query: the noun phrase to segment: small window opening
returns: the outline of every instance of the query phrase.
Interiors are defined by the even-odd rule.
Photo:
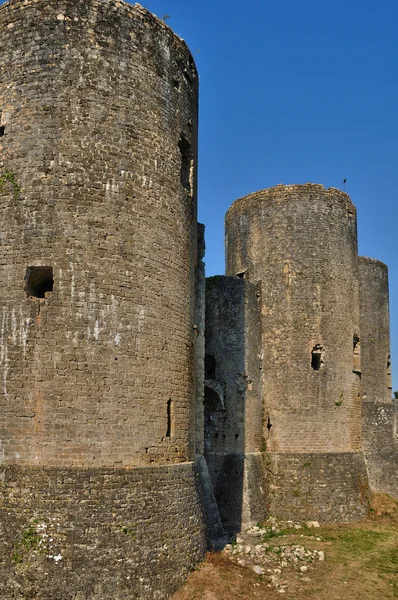
[[[320,370],[321,367],[323,363],[323,347],[318,344],[314,346],[314,347],[311,354],[311,366],[313,370]]]
[[[0,137],[3,137],[5,134],[5,126],[0,126]]]
[[[216,368],[216,362],[215,357],[209,354],[205,354],[205,379],[213,379],[215,378]]]
[[[356,334],[354,334],[353,339],[353,372],[359,375],[361,375],[361,359],[360,340],[359,336]]]
[[[166,437],[169,438],[173,438],[175,433],[174,429],[175,429],[174,403],[170,398],[167,402],[167,426]]]
[[[25,277],[26,283],[26,291],[28,296],[38,298],[45,298],[47,293],[53,292],[54,281],[53,276],[53,268],[49,266],[31,266],[27,268]]]
[[[390,354],[387,359],[387,386],[389,390],[392,390],[392,382],[391,365],[391,361]]]
[[[270,417],[268,414],[267,421],[267,427],[268,433],[269,433],[272,427],[272,423],[271,422]]]
[[[191,85],[192,83],[192,79],[190,74],[189,74],[187,69],[184,69],[183,74],[188,84]]]
[[[245,277],[246,270],[239,272],[235,275],[239,278],[242,279],[246,278]]]
[[[188,141],[183,135],[179,142],[179,147],[181,154],[181,171],[180,176],[182,185],[190,195],[192,195],[193,185],[193,154],[190,143]]]

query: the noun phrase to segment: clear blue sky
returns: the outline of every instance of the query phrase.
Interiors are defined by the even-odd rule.
[[[195,58],[200,77],[199,218],[206,226],[206,267],[208,275],[224,273],[223,221],[226,210],[235,199],[250,192],[278,184],[314,182],[341,188],[343,179],[347,178],[346,190],[358,209],[359,254],[385,261],[389,266],[393,389],[398,390],[398,213],[396,185],[398,137],[398,2],[393,0],[251,0],[244,2],[233,0],[145,0],[144,6],[159,16],[170,15],[167,22],[174,31],[186,40]]]
[[[207,251],[206,256],[207,275],[224,273],[223,223],[225,212],[235,199],[250,192],[278,184],[314,182],[341,188],[343,178],[347,178],[346,189],[358,209],[359,253],[387,262],[390,275],[390,295],[393,389],[398,390],[398,263],[397,259],[398,217],[396,185],[398,130],[398,2],[394,0],[250,0],[143,0],[143,5],[159,16],[169,15],[167,22],[174,31],[186,40],[195,58],[200,76],[199,218],[206,226]]]

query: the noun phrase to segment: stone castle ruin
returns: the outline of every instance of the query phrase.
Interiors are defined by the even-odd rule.
[[[381,262],[357,256],[356,210],[346,193],[312,184],[274,187],[235,201],[226,216],[227,275],[204,280],[204,227],[197,224],[197,129],[198,75],[188,47],[167,25],[139,5],[132,6],[118,0],[10,0],[0,7],[0,194],[1,198],[0,469],[0,598],[63,600],[168,598],[209,547],[218,547],[245,524],[269,515],[325,521],[350,521],[366,515],[371,489],[398,496],[396,409],[391,399],[387,268]]]

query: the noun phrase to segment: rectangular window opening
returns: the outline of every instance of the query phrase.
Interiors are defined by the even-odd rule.
[[[313,370],[319,371],[321,367],[324,363],[323,359],[324,351],[322,346],[318,344],[316,345],[315,345],[311,353],[311,366]]]
[[[25,289],[28,296],[36,298],[46,298],[46,295],[53,292],[54,281],[53,274],[53,268],[50,266],[31,266],[27,267],[25,279],[26,283]]]

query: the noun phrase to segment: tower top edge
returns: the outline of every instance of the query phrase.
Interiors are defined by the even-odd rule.
[[[91,5],[94,9],[102,7],[107,7],[112,10],[124,12],[125,16],[132,19],[139,17],[144,20],[151,21],[159,30],[172,36],[178,43],[184,46],[192,61],[192,65],[197,73],[196,65],[192,54],[185,40],[175,33],[169,25],[162,19],[138,3],[131,4],[124,0],[83,0],[65,0],[59,8],[54,1],[54,10],[55,18],[60,19],[68,16],[59,13],[67,12],[69,5],[76,7],[80,2],[86,6]],[[0,5],[0,19],[7,13],[13,13],[14,11],[27,9],[31,7],[37,7],[39,10],[41,5],[45,6],[48,11],[49,0],[7,0],[4,4]]]
[[[355,206],[347,193],[337,188],[332,187],[328,188],[321,184],[308,182],[304,184],[279,184],[275,186],[257,191],[241,197],[234,201],[226,213],[226,217],[230,214],[244,210],[248,208],[256,206],[264,202],[274,202],[293,199],[311,193],[317,193],[324,197],[336,200],[343,203],[352,211],[356,213]]]
[[[377,259],[365,256],[358,256],[358,259],[360,263],[366,264],[370,266],[375,266],[387,271],[388,270],[388,266],[383,262]]]

